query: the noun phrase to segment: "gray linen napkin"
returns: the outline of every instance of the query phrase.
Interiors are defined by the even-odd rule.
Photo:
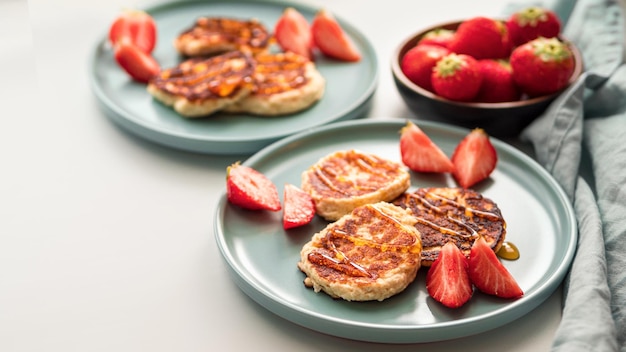
[[[626,351],[626,66],[623,62],[624,42],[624,15],[618,0],[554,0],[541,4],[556,11],[565,24],[564,36],[575,43],[582,53],[586,72],[577,83],[560,96],[541,116],[523,131],[520,138],[533,144],[537,160],[556,178],[573,202],[579,226],[577,251],[564,284],[564,303],[562,319],[553,342],[553,351]],[[516,8],[508,7],[509,12]]]

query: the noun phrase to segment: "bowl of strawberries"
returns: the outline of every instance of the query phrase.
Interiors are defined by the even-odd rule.
[[[549,9],[537,7],[529,7],[513,13],[507,20],[480,16],[436,25],[422,30],[410,36],[399,45],[393,55],[391,64],[394,81],[399,92],[408,107],[421,118],[440,120],[469,128],[480,127],[496,137],[509,137],[516,136],[545,110],[553,100],[579,78],[583,70],[583,62],[579,51],[574,44],[561,37],[561,22],[557,15]]]

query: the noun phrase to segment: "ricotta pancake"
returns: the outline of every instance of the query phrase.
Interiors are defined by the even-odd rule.
[[[301,187],[305,192],[309,193],[315,202],[317,214],[329,221],[333,221],[349,213],[355,208],[366,204],[384,201],[391,201],[408,189],[410,185],[410,175],[407,170],[402,164],[368,153],[352,149],[354,150],[337,151],[322,158],[316,163],[302,173]]]
[[[251,93],[253,86],[253,77],[255,62],[250,55],[237,51],[234,51],[204,59],[198,58],[189,59],[172,68],[162,70],[159,74],[148,83],[147,89],[150,94],[167,106],[172,106],[174,110],[184,117],[194,118],[207,116],[228,106],[240,100]]]
[[[421,244],[420,235],[415,226],[416,219],[404,209],[386,202],[360,206],[314,235],[311,240],[302,247],[298,268],[307,275],[303,283],[317,292],[323,291],[334,298],[339,298],[349,301],[381,301],[401,292],[414,280],[420,267],[421,257]]]
[[[254,83],[251,94],[226,108],[225,112],[248,113],[256,115],[272,116],[290,114],[306,109],[322,98],[325,88],[325,80],[319,72],[313,62],[304,57],[287,51],[286,53],[262,54],[255,56],[255,70],[253,76]]]
[[[179,53],[187,57],[207,56],[232,51],[241,51],[256,55],[266,51],[272,42],[272,35],[262,23],[255,19],[241,20],[243,19],[220,17],[208,17],[204,16],[197,19],[193,26],[186,30],[177,37],[174,42],[174,46]]]
[[[506,237],[506,223],[496,203],[490,199],[473,190],[460,188],[419,188],[412,192],[407,192],[392,202],[403,208],[409,209],[416,219],[416,227],[421,234],[423,248],[422,253],[422,266],[430,266],[438,256],[441,249],[447,242],[454,242],[468,258],[473,242],[481,235],[494,251],[498,251]]]

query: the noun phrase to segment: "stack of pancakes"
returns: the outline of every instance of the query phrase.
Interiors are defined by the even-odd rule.
[[[187,59],[174,67],[163,70],[149,82],[147,90],[154,98],[171,107],[182,116],[190,118],[204,117],[220,111],[270,116],[290,114],[308,108],[324,95],[325,81],[311,60],[291,52],[271,53],[269,49],[273,42],[271,33],[258,21],[218,17],[200,17],[193,26],[179,35],[174,42],[175,49]]]

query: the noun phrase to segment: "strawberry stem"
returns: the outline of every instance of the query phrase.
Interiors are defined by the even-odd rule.
[[[465,62],[459,55],[455,54],[449,54],[437,62],[436,68],[438,72],[441,77],[446,77],[453,76],[456,72],[460,70],[465,63]]]
[[[545,62],[555,61],[559,62],[569,58],[571,56],[571,52],[567,46],[562,42],[556,38],[548,38],[540,37],[532,42],[533,51],[538,58]]]
[[[539,22],[544,22],[548,20],[548,17],[544,9],[537,7],[529,7],[519,12],[518,17],[518,24],[523,27],[526,26],[536,27]]]

